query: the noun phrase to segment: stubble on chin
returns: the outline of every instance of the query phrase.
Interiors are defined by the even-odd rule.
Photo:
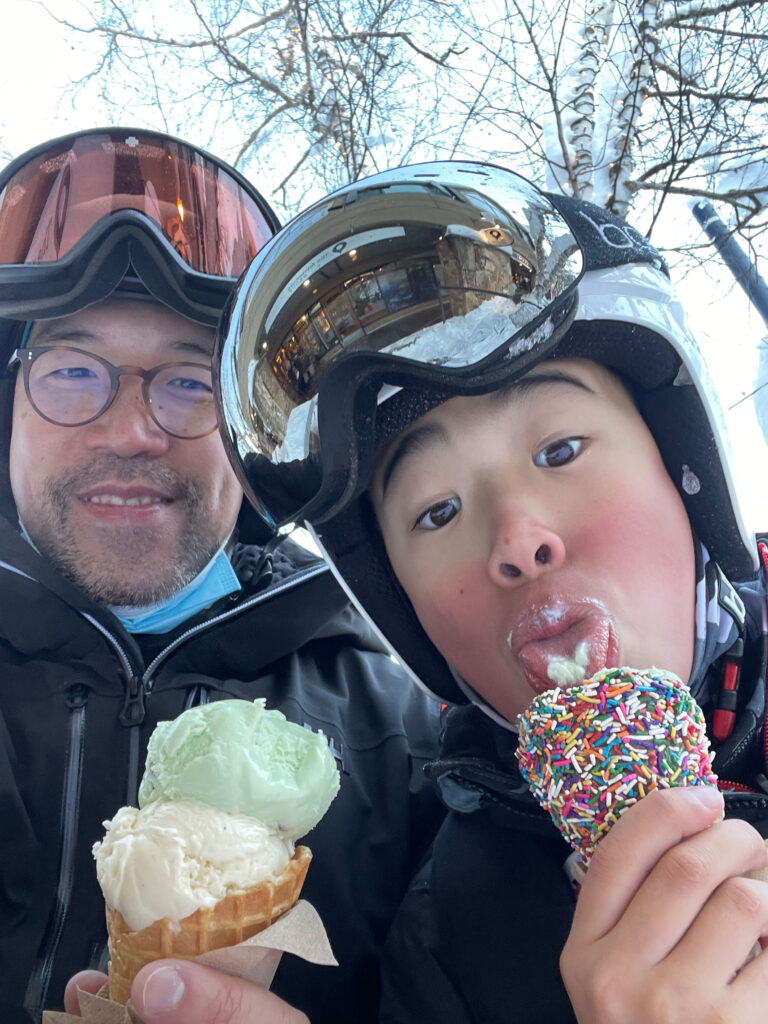
[[[192,580],[205,566],[225,538],[214,536],[202,489],[195,481],[172,474],[165,467],[153,468],[152,474],[132,472],[118,476],[112,471],[111,478],[127,480],[139,478],[172,490],[174,501],[183,512],[175,538],[170,541],[166,530],[150,523],[133,527],[94,523],[78,526],[78,493],[94,481],[111,477],[108,472],[89,467],[67,480],[48,479],[33,522],[24,524],[36,546],[66,578],[70,579],[97,602],[112,605],[149,605],[169,599]]]

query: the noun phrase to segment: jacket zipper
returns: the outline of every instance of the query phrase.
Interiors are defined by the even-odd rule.
[[[78,684],[69,689],[66,702],[71,711],[68,746],[64,770],[64,779],[61,814],[61,856],[55,902],[50,914],[34,970],[29,981],[24,1002],[25,1008],[35,1022],[40,1020],[46,999],[56,955],[71,901],[73,882],[75,849],[78,830],[86,715],[88,692],[86,687]]]
[[[121,723],[130,728],[128,773],[126,795],[126,805],[136,806],[139,782],[140,727],[145,715],[145,698],[152,690],[154,674],[161,663],[177,648],[193,636],[216,624],[238,615],[251,608],[322,573],[329,571],[327,566],[321,563],[295,574],[282,583],[256,594],[252,598],[193,627],[182,634],[157,655],[140,677],[134,672],[129,658],[117,639],[96,619],[83,611],[84,617],[107,639],[117,652],[129,681],[128,690],[120,717]]]
[[[82,612],[83,617],[93,625],[113,647],[118,656],[128,681],[128,686],[119,718],[120,723],[130,728],[128,768],[125,803],[129,806],[135,806],[138,787],[139,727],[144,719],[146,689],[143,676],[137,674],[128,656],[116,637],[96,619],[86,612]]]
[[[120,723],[130,729],[129,736],[129,752],[126,802],[127,806],[138,806],[138,789],[140,738],[140,726],[145,716],[145,698],[147,690],[142,677],[134,675],[130,679],[122,711],[119,717]]]
[[[231,618],[316,576],[330,571],[325,564],[319,564],[308,569],[300,571],[282,583],[261,592],[239,605],[199,624],[186,631],[178,637],[166,648],[157,655],[147,669],[144,675],[145,685],[147,693],[151,691],[152,683],[151,677],[158,666],[170,653],[191,637],[211,626]]]

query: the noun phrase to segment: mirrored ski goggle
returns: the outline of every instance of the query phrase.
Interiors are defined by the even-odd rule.
[[[67,255],[97,222],[114,211],[129,209],[142,214],[159,228],[165,240],[191,268],[201,274],[237,278],[273,233],[277,222],[253,188],[233,170],[206,153],[183,142],[152,132],[123,129],[101,129],[61,138],[17,159],[0,179],[0,265],[55,263]]]
[[[513,376],[556,345],[575,309],[576,286],[583,269],[582,253],[570,227],[549,199],[524,179],[505,169],[465,162],[413,165],[371,177],[332,194],[291,221],[259,254],[239,284],[234,305],[221,330],[214,383],[222,407],[225,438],[247,493],[262,516],[274,526],[311,515],[316,522],[333,514],[366,486],[364,462],[373,442],[373,421],[383,385],[463,388],[465,393],[490,389],[494,380]]]
[[[14,351],[9,366],[20,363],[26,393],[31,405],[44,420],[62,426],[80,426],[94,421],[112,405],[118,393],[121,376],[141,376],[144,402],[153,419],[165,433],[183,439],[195,439],[212,433],[217,424],[210,364],[186,363],[165,363],[146,370],[137,366],[117,366],[92,353],[69,346],[35,346]]]

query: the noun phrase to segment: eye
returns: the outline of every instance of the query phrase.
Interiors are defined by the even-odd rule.
[[[47,375],[49,379],[73,380],[80,379],[88,379],[96,376],[94,372],[88,367],[63,367],[48,373]]]
[[[585,439],[581,437],[559,439],[546,446],[535,455],[533,461],[536,466],[547,468],[557,468],[573,461],[581,452]]]
[[[168,381],[167,387],[191,391],[202,391],[208,393],[212,393],[212,386],[203,381],[192,378],[178,377]]]
[[[420,529],[434,531],[448,524],[458,513],[461,508],[461,499],[454,497],[437,502],[421,513],[414,524],[413,530]]]

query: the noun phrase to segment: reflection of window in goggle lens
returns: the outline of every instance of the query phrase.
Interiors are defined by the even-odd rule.
[[[194,270],[216,276],[238,276],[273,233],[258,203],[224,167],[185,146],[146,138],[128,143],[121,136],[99,135],[82,137],[33,158],[16,172],[0,194],[0,264],[55,262],[66,256],[98,221],[117,211],[129,210],[141,213],[160,228],[167,241]]]

